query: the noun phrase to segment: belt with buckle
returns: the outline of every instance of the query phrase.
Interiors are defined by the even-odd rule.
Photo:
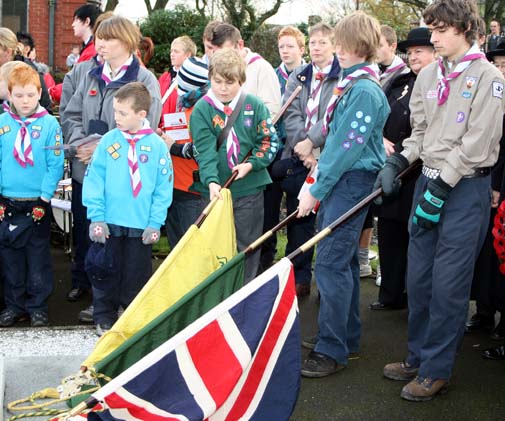
[[[475,169],[472,174],[465,175],[463,178],[470,178],[483,177],[488,176],[491,172],[491,167],[481,167]],[[422,174],[426,177],[430,179],[435,179],[439,177],[441,170],[433,168],[423,165],[422,170]]]

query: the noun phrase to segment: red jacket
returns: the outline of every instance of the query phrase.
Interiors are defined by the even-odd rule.
[[[170,95],[162,106],[162,113],[160,122],[159,127],[163,129],[163,114],[173,113],[177,111],[177,97],[178,99],[177,89],[174,89]],[[161,97],[163,98],[166,92],[170,86],[172,81],[171,77],[170,72],[165,72],[160,76],[159,81],[161,93]]]
[[[96,56],[96,52],[94,42],[92,38],[82,49],[80,53],[79,60],[78,58],[77,63],[79,63],[87,61],[91,59]]]

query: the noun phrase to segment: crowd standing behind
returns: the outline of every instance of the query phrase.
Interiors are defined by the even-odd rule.
[[[185,35],[171,41],[171,68],[157,80],[140,59],[140,49],[152,55],[152,43],[127,19],[85,4],[75,11],[72,28],[83,46],[72,53],[64,82],[50,89],[54,102],[60,102],[60,125],[51,114],[51,103],[43,78],[30,58],[36,47],[32,36],[0,27],[0,287],[0,327],[8,327],[28,318],[33,327],[49,325],[47,301],[53,289],[50,249],[51,200],[63,173],[64,154],[71,164],[73,231],[72,287],[66,299],[75,301],[92,292],[93,304],[78,314],[80,322],[94,323],[100,336],[109,329],[151,276],[151,245],[159,240],[163,225],[173,248],[210,200],[221,200],[221,187],[234,170],[239,174],[231,187],[238,247],[241,251],[277,223],[284,194],[288,214],[297,212],[297,220],[287,226],[287,255],[324,228],[379,186],[384,196],[320,242],[312,271],[313,248],[293,261],[298,298],[309,296],[313,273],[320,296],[317,334],[304,338],[301,345],[311,350],[300,371],[304,377],[325,377],[346,368],[360,351],[359,278],[371,274],[368,258],[373,219],[378,216],[378,241],[382,277],[377,301],[370,304],[370,310],[409,309],[407,359],[384,366],[384,377],[407,382],[399,396],[410,401],[428,401],[447,389],[463,334],[486,328],[495,340],[505,340],[505,318],[495,326],[495,312],[505,313],[504,263],[505,255],[504,148],[504,105],[505,43],[498,20],[492,20],[488,36],[474,4],[465,0],[435,0],[422,14],[427,27],[414,28],[399,44],[394,29],[359,11],[344,17],[335,28],[320,22],[308,30],[308,64],[304,62],[305,37],[296,27],[284,27],[277,36],[281,62],[276,69],[262,57],[245,46],[240,31],[228,23],[212,20],[203,31],[204,56],[199,59],[194,41]],[[276,250],[275,237],[246,261],[246,280],[272,265]],[[504,345],[484,350],[484,358],[505,360]],[[423,165],[401,184],[395,176],[420,160]],[[478,312],[467,322],[472,277]],[[281,107],[299,86],[301,90],[274,127],[274,121]],[[315,182],[300,195],[300,189],[309,175],[314,175]],[[407,63],[395,53],[407,53]]]

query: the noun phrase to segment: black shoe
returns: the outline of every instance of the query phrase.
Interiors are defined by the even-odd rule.
[[[87,291],[87,290],[83,288],[73,288],[68,292],[67,296],[67,300],[73,302],[77,301],[81,297],[88,292]]]
[[[49,325],[48,315],[45,313],[41,311],[37,311],[33,313],[32,313],[30,317],[31,319],[31,326],[34,327],[44,327]]]
[[[20,315],[15,313],[13,310],[6,308],[0,314],[0,327],[9,327],[13,325],[17,322],[26,320],[27,318],[26,314],[22,314]]]
[[[314,349],[317,342],[317,335],[311,335],[313,336],[306,337],[302,339],[302,347],[312,350]]]
[[[403,304],[404,305],[387,305],[378,301],[373,303],[369,304],[369,309],[372,310],[399,310],[407,308],[407,305]]]
[[[493,331],[490,336],[491,339],[495,341],[505,341],[505,321],[502,322],[501,319],[500,321],[496,327]]]
[[[494,348],[485,349],[481,354],[483,358],[494,360],[505,360],[505,346],[503,345],[498,347]]]
[[[492,331],[495,326],[494,316],[484,316],[476,312],[465,325],[465,333],[471,333],[479,331]]]
[[[308,356],[306,360],[303,362],[301,370],[301,375],[305,377],[314,378],[319,378],[327,376],[337,372],[345,368],[345,366],[338,364],[335,360],[330,357],[323,354],[311,351]]]

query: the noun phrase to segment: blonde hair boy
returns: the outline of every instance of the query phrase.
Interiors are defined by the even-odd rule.
[[[223,48],[225,49],[218,50],[212,55],[209,67],[209,79],[211,79],[217,75],[220,75],[228,81],[238,81],[241,86],[246,81],[246,75],[245,71],[246,67],[244,60],[237,51],[229,48]]]

